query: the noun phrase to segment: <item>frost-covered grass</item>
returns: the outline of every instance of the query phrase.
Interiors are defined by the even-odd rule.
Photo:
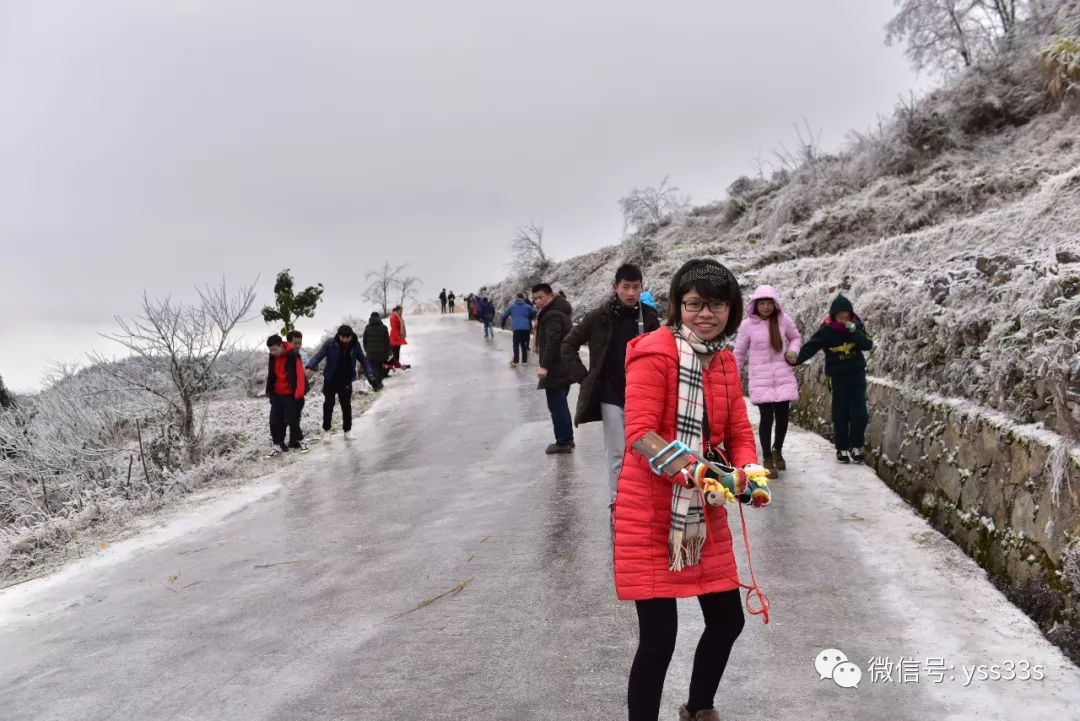
[[[0,412],[0,585],[39,574],[59,560],[79,554],[127,526],[136,517],[174,505],[190,492],[216,485],[244,482],[302,457],[294,452],[272,460],[264,457],[270,448],[267,400],[264,393],[266,352],[244,351],[231,354],[219,362],[215,389],[197,411],[201,429],[198,462],[190,463],[169,416],[154,413],[146,398],[101,391],[99,369],[93,366],[77,373],[62,374],[37,395],[20,398],[16,408]],[[310,441],[320,436],[322,398],[318,378],[305,406],[302,427]],[[354,384],[353,415],[361,414],[375,399],[364,381]],[[337,413],[334,425],[339,429],[340,417]]]
[[[1014,47],[993,65],[972,70],[920,101],[906,101],[876,131],[856,135],[848,149],[762,179],[741,178],[732,184],[727,198],[643,229],[621,243],[557,264],[544,280],[566,291],[577,312],[584,312],[607,296],[617,266],[624,261],[638,262],[646,272],[646,285],[662,302],[674,271],[691,257],[714,257],[733,269],[747,292],[760,282],[777,286],[804,335],[814,333],[837,290],[849,294],[878,344],[870,359],[870,373],[917,390],[964,400],[1023,424],[1040,423],[1060,437],[1080,442],[1080,189],[1080,115],[1052,103],[1038,66],[1039,53],[1051,41],[1042,28],[1023,28]],[[1053,24],[1055,32],[1080,34],[1080,3],[1066,3]],[[526,283],[519,277],[485,289],[503,305]]]

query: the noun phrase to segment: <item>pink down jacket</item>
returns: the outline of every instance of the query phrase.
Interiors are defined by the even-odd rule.
[[[798,383],[792,367],[785,361],[785,353],[800,351],[802,340],[793,320],[784,312],[781,298],[773,287],[761,284],[746,303],[746,316],[739,328],[735,349],[735,356],[739,372],[743,373],[749,359],[749,393],[751,402],[755,405],[797,400],[799,396]],[[776,305],[784,347],[781,352],[775,352],[770,341],[769,323],[755,314],[756,302],[761,299],[772,299]]]

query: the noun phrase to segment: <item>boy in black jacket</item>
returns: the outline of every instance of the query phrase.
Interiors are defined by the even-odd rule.
[[[862,463],[864,459],[865,432],[869,421],[867,402],[866,362],[864,352],[873,349],[873,341],[866,331],[862,321],[855,313],[852,302],[841,293],[834,300],[825,321],[811,339],[804,344],[797,356],[789,353],[788,362],[794,366],[808,361],[821,350],[825,350],[825,374],[829,378],[832,392],[832,412],[837,462],[846,464],[851,462]]]
[[[307,387],[307,383],[302,361],[298,350],[275,334],[268,338],[267,345],[269,351],[266,393],[270,402],[270,416],[269,420],[273,445],[269,457],[278,456],[289,449],[284,442],[287,427],[296,442],[296,448],[304,452],[308,450],[299,428],[299,405],[303,398]]]

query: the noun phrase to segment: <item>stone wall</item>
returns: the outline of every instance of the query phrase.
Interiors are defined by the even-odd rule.
[[[1018,426],[999,414],[960,401],[911,391],[885,379],[870,378],[868,393],[871,418],[867,441],[867,463],[895,491],[980,564],[996,585],[1039,624],[1049,639],[1080,664],[1080,450],[1040,426]],[[793,421],[832,439],[830,393],[820,365],[800,369],[803,393],[793,412]]]

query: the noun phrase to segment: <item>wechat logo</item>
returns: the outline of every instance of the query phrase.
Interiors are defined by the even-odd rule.
[[[836,685],[845,688],[857,688],[862,676],[862,671],[857,665],[849,661],[848,657],[840,650],[832,648],[824,650],[815,656],[814,666],[819,675],[819,680],[832,679]]]

